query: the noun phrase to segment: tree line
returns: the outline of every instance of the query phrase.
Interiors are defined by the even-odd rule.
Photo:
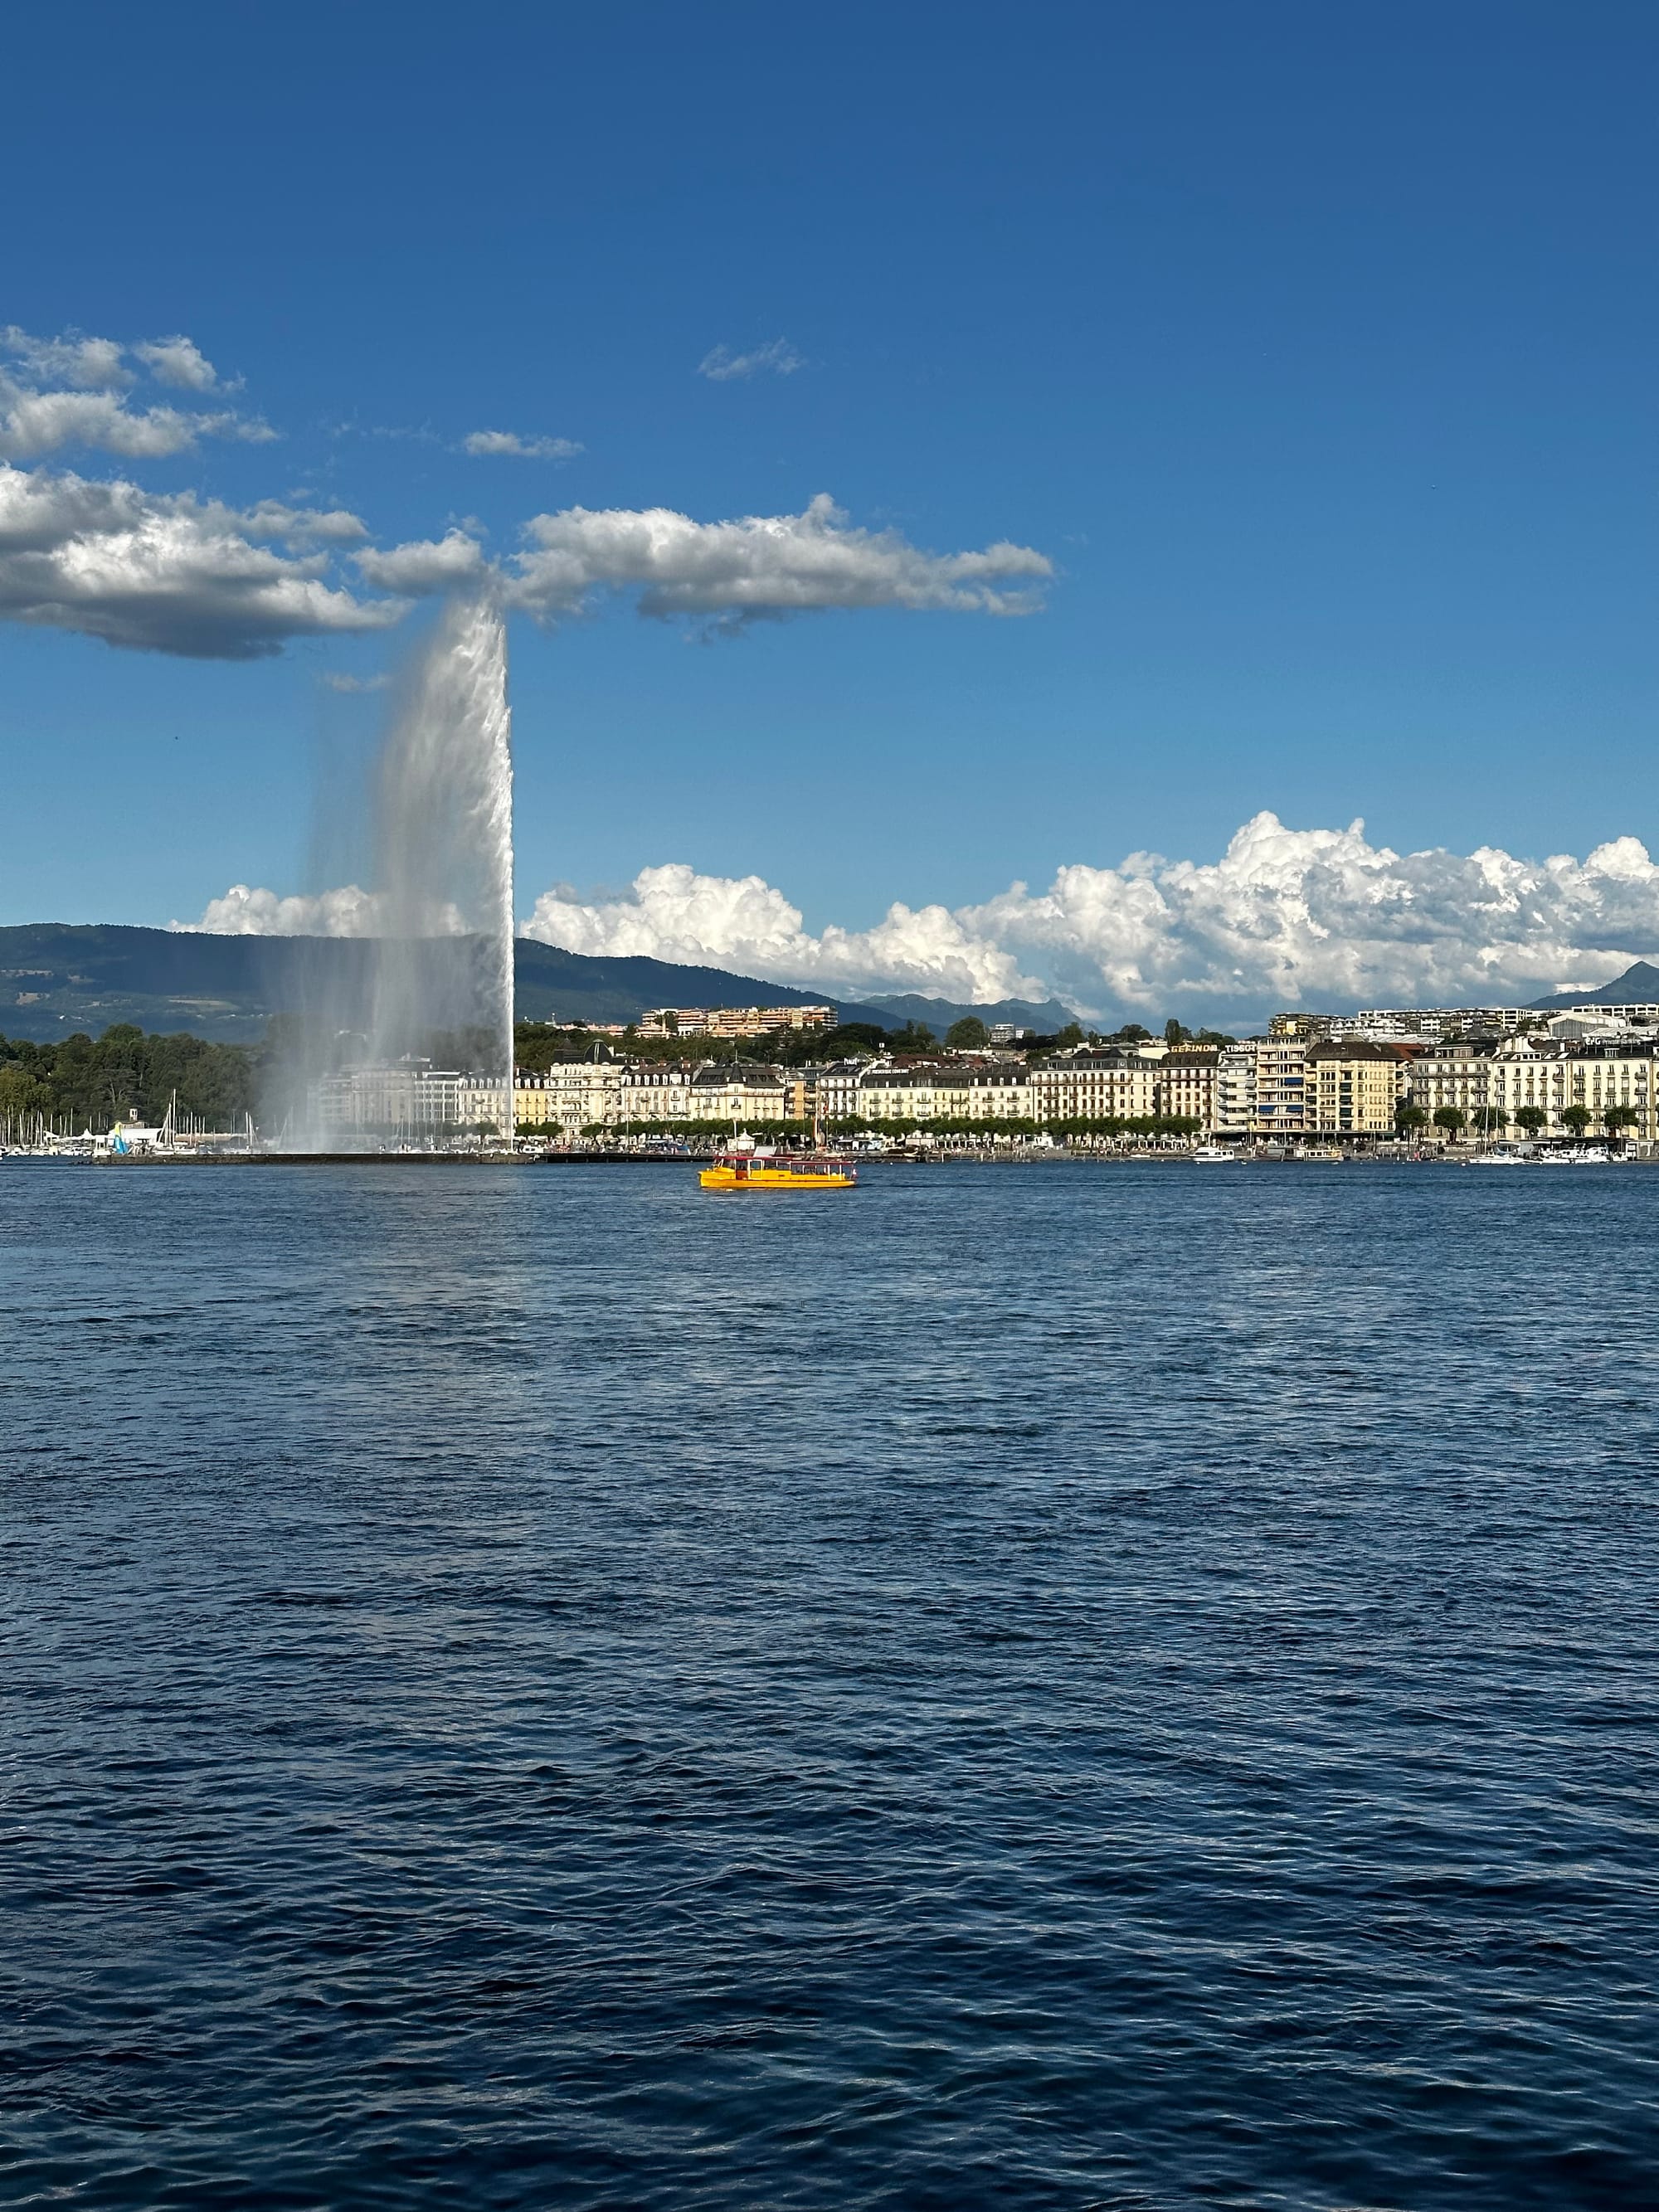
[[[40,1126],[76,1134],[87,1127],[102,1133],[120,1120],[158,1123],[176,1097],[179,1114],[214,1130],[236,1127],[255,1107],[260,1054],[258,1048],[210,1042],[186,1033],[155,1036],[131,1024],[115,1024],[95,1040],[83,1032],[47,1042],[0,1037],[0,1126],[16,1138]]]
[[[1528,1139],[1536,1139],[1548,1127],[1551,1118],[1549,1110],[1539,1105],[1525,1104],[1511,1111],[1492,1104],[1468,1112],[1455,1106],[1443,1104],[1431,1112],[1407,1101],[1395,1109],[1395,1125],[1401,1136],[1410,1136],[1433,1125],[1455,1142],[1468,1127],[1490,1136],[1511,1125],[1521,1128]],[[1576,1102],[1561,1109],[1558,1118],[1578,1140],[1597,1121],[1613,1138],[1639,1120],[1635,1107],[1614,1101],[1597,1111]]]

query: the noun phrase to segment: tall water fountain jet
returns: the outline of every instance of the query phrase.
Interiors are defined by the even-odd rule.
[[[356,945],[318,945],[314,976],[267,1107],[288,1147],[313,1152],[365,1140],[446,1143],[482,1121],[511,1135],[514,987],[512,778],[505,629],[499,609],[486,597],[451,599],[401,681],[368,793],[375,937]],[[446,1073],[428,1068],[435,1055]]]
[[[476,1070],[510,1084],[513,1062],[514,976],[512,778],[505,628],[499,611],[485,598],[449,601],[410,675],[388,732],[375,777],[375,849],[379,945],[369,1032],[370,1057],[384,1064],[423,1051],[434,1032],[490,1031]]]

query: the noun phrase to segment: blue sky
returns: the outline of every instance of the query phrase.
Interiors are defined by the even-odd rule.
[[[1298,832],[1365,820],[1372,846],[1578,854],[1624,836],[1653,844],[1656,18],[1645,7],[1498,5],[865,6],[821,13],[762,7],[189,7],[33,11],[8,28],[14,97],[0,156],[9,223],[0,324],[135,341],[185,331],[277,436],[134,460],[65,446],[29,465],[246,505],[267,498],[350,508],[383,545],[467,526],[499,556],[538,512],[667,506],[701,520],[795,514],[827,490],[856,525],[947,553],[1012,539],[1055,564],[1042,611],[1018,618],[883,609],[763,622],[712,645],[617,598],[546,634],[520,619],[512,632],[521,884],[618,887],[659,863],[780,885],[815,929],[866,930],[893,900],[957,907],[1139,849],[1209,862],[1264,808]],[[9,822],[0,918],[165,921],[235,883],[318,890],[307,843],[317,752],[364,735],[381,701],[322,681],[386,668],[404,632],[298,639],[270,660],[185,659],[12,621],[0,624],[0,729]],[[566,461],[465,453],[482,428],[580,444]],[[712,380],[698,364],[783,340],[802,366]]]

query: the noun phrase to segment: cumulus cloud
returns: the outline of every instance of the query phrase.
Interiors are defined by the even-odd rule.
[[[365,550],[355,556],[356,566],[368,581],[376,587],[416,597],[443,592],[480,583],[489,568],[478,542],[458,529],[452,529],[441,541],[410,541],[393,549]]]
[[[235,884],[221,896],[210,900],[201,917],[194,922],[174,921],[168,925],[173,931],[261,936],[373,937],[385,927],[386,918],[380,896],[351,884],[311,895],[282,895],[265,888]],[[468,927],[459,908],[450,902],[438,911],[432,923],[438,933],[463,934]]]
[[[764,372],[787,377],[806,365],[805,360],[786,339],[780,337],[745,353],[734,354],[722,343],[711,349],[699,364],[697,373],[711,381],[745,380]]]
[[[12,357],[32,382],[64,384],[77,389],[91,389],[129,384],[132,380],[123,362],[124,348],[114,341],[70,331],[51,339],[34,337],[12,324],[0,330],[0,350]]]
[[[1053,564],[1035,550],[1000,542],[979,551],[939,555],[915,547],[896,532],[872,532],[854,526],[828,495],[818,495],[799,515],[754,516],[702,524],[671,509],[597,511],[577,507],[536,517],[525,528],[528,549],[508,562],[506,601],[545,621],[576,612],[597,587],[635,588],[641,613],[656,617],[715,615],[738,621],[826,608],[950,609],[1010,616],[1031,611]]]
[[[463,531],[355,556],[364,578],[376,586],[416,597],[492,580],[504,605],[547,623],[579,613],[599,590],[635,591],[641,612],[657,617],[711,616],[734,625],[753,619],[831,608],[945,609],[1012,616],[1033,611],[1054,566],[1034,549],[1000,542],[979,551],[939,555],[917,548],[896,532],[871,532],[853,526],[828,495],[818,495],[801,514],[701,523],[673,510],[593,510],[574,507],[535,517],[524,528],[527,549],[497,565],[488,561],[477,540]]]
[[[161,458],[189,450],[204,436],[266,442],[276,435],[265,422],[226,410],[190,414],[168,405],[134,406],[129,390],[135,378],[124,362],[128,351],[168,386],[204,392],[219,387],[216,372],[190,339],[181,335],[125,348],[112,340],[72,333],[41,339],[10,325],[0,332],[0,352],[9,357],[10,367],[0,366],[0,455],[13,459],[33,459],[73,445],[100,449],[128,459]]]
[[[914,910],[896,902],[873,929],[853,933],[832,925],[817,937],[803,930],[801,912],[760,876],[731,878],[702,875],[683,863],[642,869],[625,897],[588,903],[564,886],[543,894],[523,932],[529,937],[581,953],[642,954],[687,964],[717,964],[771,981],[842,988],[885,987],[988,1001],[1036,990],[1010,953],[969,933],[949,910],[938,905]]]
[[[198,922],[173,921],[169,926],[173,931],[198,931],[238,935],[356,937],[374,935],[377,911],[374,897],[354,884],[310,896],[282,896],[267,889],[235,884],[222,896],[210,900]]]
[[[525,933],[579,952],[640,954],[717,966],[848,995],[900,989],[971,1001],[1057,994],[1097,1018],[1163,1013],[1253,1024],[1278,1006],[1340,1011],[1373,1005],[1522,1003],[1559,988],[1602,982],[1659,945],[1659,869],[1634,837],[1613,839],[1579,860],[1565,854],[1532,862],[1487,847],[1463,857],[1437,848],[1403,855],[1370,842],[1359,821],[1343,830],[1294,830],[1266,811],[1239,829],[1219,859],[1207,863],[1133,854],[1115,866],[1066,866],[1043,892],[1018,884],[978,906],[892,906],[873,929],[805,931],[799,910],[761,877],[711,878],[680,864],[644,869],[624,896],[588,900],[562,886],[539,898]]]
[[[465,452],[476,456],[507,456],[562,461],[581,454],[586,449],[580,442],[552,436],[526,436],[509,431],[480,430],[470,434],[462,441]]]
[[[171,337],[140,343],[133,348],[134,356],[144,362],[156,380],[173,387],[207,392],[219,385],[218,373],[191,339],[181,333]]]
[[[26,472],[0,461],[0,617],[78,631],[119,646],[199,657],[247,659],[276,653],[290,636],[373,630],[396,620],[404,610],[398,601],[363,602],[328,580],[326,551],[275,550],[270,540],[302,545],[308,528],[338,537],[356,519],[340,514],[316,515],[273,504],[246,513],[198,500],[193,495],[154,495],[127,482],[97,483],[70,473]]]

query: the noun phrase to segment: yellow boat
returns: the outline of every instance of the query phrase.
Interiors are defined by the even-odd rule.
[[[843,1188],[856,1185],[856,1167],[851,1159],[819,1152],[791,1154],[757,1146],[753,1139],[738,1137],[699,1174],[702,1188],[719,1190]]]

